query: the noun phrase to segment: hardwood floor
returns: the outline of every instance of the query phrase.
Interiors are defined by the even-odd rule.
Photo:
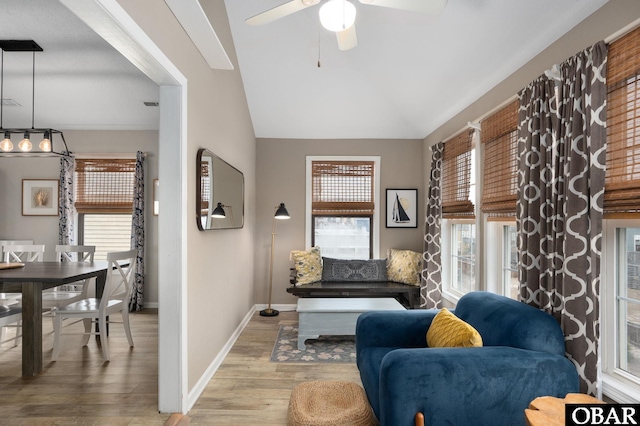
[[[57,362],[51,362],[53,336],[51,319],[43,318],[43,372],[37,377],[26,379],[21,378],[21,345],[14,348],[7,342],[0,349],[0,418],[4,426],[29,425],[161,425],[169,418],[169,414],[158,414],[157,409],[158,378],[157,335],[157,309],[148,309],[130,315],[135,348],[129,347],[121,324],[111,324],[109,341],[111,362],[104,364],[100,348],[93,336],[87,347],[81,347],[81,335],[62,336],[64,343]],[[65,332],[84,329],[80,323],[65,328]]]
[[[361,384],[356,364],[320,363],[304,364],[274,363],[269,361],[271,353],[280,325],[297,323],[297,312],[282,312],[276,317],[261,317],[256,312],[251,320],[193,408],[188,414],[191,419],[191,425],[286,425],[288,403],[291,391],[296,384],[312,380],[349,380]]]
[[[52,328],[50,319],[44,320],[44,372],[32,379],[21,379],[21,346],[14,348],[5,343],[0,349],[0,417],[3,425],[162,425],[170,419],[170,414],[157,414],[157,310],[148,309],[131,315],[132,333],[136,347],[130,349],[121,326],[112,324],[110,341],[111,361],[103,364],[100,348],[93,337],[86,348],[81,347],[81,336],[64,336],[65,342],[57,362],[51,362]],[[269,359],[280,325],[297,322],[297,312],[282,312],[278,317],[266,318],[255,314],[193,408],[184,419],[192,425],[286,425],[287,408],[291,391],[296,384],[311,380],[350,380],[361,384],[355,364],[312,363],[306,364],[272,363]],[[71,327],[81,330],[82,326],[78,324]]]

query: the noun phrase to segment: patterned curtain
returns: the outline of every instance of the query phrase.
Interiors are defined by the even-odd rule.
[[[444,147],[444,143],[440,142],[432,146],[432,160],[431,167],[425,230],[423,259],[424,263],[424,269],[422,270],[421,307],[428,309],[441,307],[441,247],[440,243],[442,202],[441,197],[441,183],[442,163]]]
[[[75,162],[74,157],[66,155],[61,157],[61,163],[59,195],[59,244],[66,245],[74,245],[74,166]]]
[[[581,381],[581,392],[595,395],[597,383],[597,347],[599,336],[599,294],[601,239],[606,147],[606,88],[605,84],[607,47],[603,41],[567,60],[560,67],[561,76],[558,84],[542,75],[519,93],[518,159],[519,179],[517,215],[520,292],[521,301],[551,313],[559,322],[565,335],[567,356],[576,366]]]
[[[144,247],[145,243],[144,220],[144,171],[143,167],[144,159],[144,153],[138,150],[136,158],[135,179],[135,189],[133,207],[131,247],[137,250],[137,260],[133,292],[129,304],[129,311],[141,311],[143,307],[144,271]]]

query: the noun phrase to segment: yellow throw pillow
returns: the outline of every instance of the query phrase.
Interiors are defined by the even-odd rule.
[[[418,286],[420,285],[420,275],[422,267],[422,254],[420,253],[409,250],[405,250],[389,249],[387,253],[387,275],[389,280],[401,283]]]
[[[481,336],[476,329],[456,316],[444,307],[434,318],[426,334],[427,345],[432,348],[439,347],[481,347],[483,344]]]
[[[319,247],[312,247],[309,251],[293,250],[291,252],[291,258],[293,259],[296,271],[296,284],[298,285],[307,284],[321,280],[322,276],[322,261]]]

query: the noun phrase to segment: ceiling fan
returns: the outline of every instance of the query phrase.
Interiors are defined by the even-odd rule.
[[[327,0],[320,8],[319,14],[321,23],[323,27],[336,33],[338,44],[340,50],[348,50],[357,46],[357,38],[355,24],[356,7],[347,0]],[[359,0],[361,4],[411,11],[436,14],[440,13],[445,7],[448,0]],[[246,24],[257,26],[266,24],[318,4],[323,0],[292,0],[247,19]]]

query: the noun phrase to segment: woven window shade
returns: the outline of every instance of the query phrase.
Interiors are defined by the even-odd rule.
[[[464,131],[446,142],[444,146],[442,172],[441,195],[442,193],[442,218],[468,218],[474,216],[474,206],[469,197],[471,170],[472,131]]]
[[[312,161],[312,215],[332,215],[369,216],[374,214],[374,162],[370,161]]]
[[[489,213],[489,217],[515,217],[516,210],[517,188],[517,131],[519,102],[515,100],[481,122],[481,134],[484,147],[483,190],[481,205],[482,212]]]
[[[133,209],[133,204],[135,184],[135,159],[77,159],[76,164],[76,195],[75,208],[80,213],[131,213]]]
[[[640,27],[609,45],[608,56],[607,85],[608,90],[607,101],[607,162],[604,201],[604,208],[606,213],[624,212],[640,212]]]

